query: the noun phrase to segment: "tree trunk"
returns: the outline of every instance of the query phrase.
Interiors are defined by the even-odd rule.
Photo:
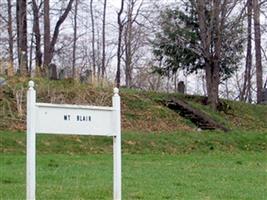
[[[208,102],[207,102],[211,107],[214,110],[216,110],[219,102],[219,94],[218,96],[219,90],[219,79],[220,81],[219,72],[219,65],[216,63],[212,62],[208,64],[207,63],[205,68],[206,72],[206,84],[207,88]]]
[[[105,39],[106,33],[105,34],[106,30],[106,12],[107,4],[107,0],[104,0],[103,15],[103,20],[102,35],[102,70],[101,77],[103,81],[104,77],[106,69],[105,70],[106,66],[105,66],[106,64],[106,48],[105,50],[106,45],[105,43],[106,43]]]
[[[128,6],[127,13],[127,24],[125,30],[125,67],[126,87],[131,87],[132,83],[132,36],[133,14],[134,3],[135,2],[131,1]]]
[[[74,17],[74,33],[73,38],[74,36],[73,47],[73,52],[72,67],[72,78],[75,79],[76,74],[75,76],[76,71],[75,73],[76,69],[75,71],[76,59],[76,51],[77,35],[77,21],[78,5],[78,0],[75,1]]]
[[[44,60],[43,67],[46,74],[48,70],[47,69],[50,63],[50,44],[51,37],[50,28],[50,0],[44,0]]]
[[[28,75],[28,56],[27,33],[27,0],[22,0],[21,5],[22,10],[21,14],[22,24],[21,36],[22,34],[21,40],[22,38],[21,46],[22,56],[22,60],[21,65],[22,63],[21,69],[23,75]]]
[[[263,83],[263,77],[262,72],[263,74],[262,67],[261,48],[261,36],[260,17],[260,5],[258,0],[253,0],[254,18],[254,26],[255,42],[255,46],[256,64],[256,76],[257,94],[257,103],[261,103],[262,101],[263,96],[262,93],[263,87],[262,89]]]
[[[30,46],[29,55],[29,71],[28,69],[29,73],[29,75],[31,78],[33,74],[32,73],[32,64],[33,50],[33,43],[34,37],[32,33],[31,36]]]
[[[93,79],[95,79],[96,73],[96,61],[95,46],[95,27],[94,20],[93,5],[93,0],[91,0],[90,3],[90,13],[91,17],[92,31],[92,53],[93,69]]]
[[[248,25],[247,30],[247,47],[246,64],[245,71],[243,88],[241,93],[240,95],[240,99],[241,101],[245,101],[249,100],[250,103],[251,99],[251,77],[252,59],[252,18],[253,0],[248,0],[247,3],[247,8],[248,12],[247,17],[247,21]]]
[[[97,37],[96,44],[96,50],[97,48],[96,52],[97,54],[96,53],[96,58],[97,74],[97,79],[98,83],[100,81],[101,69],[101,42],[100,38],[101,38],[99,29],[97,26],[96,33],[96,39]]]
[[[38,8],[36,0],[32,0],[33,16],[33,31],[35,38],[35,64],[36,70],[37,68],[39,72],[41,72],[42,60],[41,42],[40,26],[39,19],[39,6]]]
[[[124,4],[124,0],[121,0],[121,7],[117,17],[117,21],[119,26],[118,45],[117,50],[117,64],[116,81],[116,85],[119,89],[120,86],[121,72],[121,49],[122,37],[123,27],[123,23],[121,18],[122,12],[123,14]]]
[[[16,39],[17,45],[17,51],[18,65],[20,69],[21,56],[20,45],[20,20],[19,21],[20,17],[20,1],[17,0],[16,3],[16,27],[17,41]]]
[[[11,0],[7,0],[8,6],[8,37],[9,49],[8,47],[9,51],[9,62],[8,71],[7,75],[9,76],[13,76],[14,74],[14,60],[13,45],[14,47],[13,42],[13,35],[12,18],[12,9]]]
[[[18,53],[19,69],[19,73],[24,76],[26,76],[28,72],[28,68],[27,63],[28,65],[27,42],[27,0],[19,0],[21,1],[17,1],[17,31],[18,49]]]

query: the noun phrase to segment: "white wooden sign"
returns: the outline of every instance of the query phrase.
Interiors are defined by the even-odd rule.
[[[27,189],[26,196],[27,200],[35,200],[36,186],[36,133],[41,134],[56,134],[79,135],[113,136],[113,152],[114,154],[113,159],[114,164],[113,169],[114,173],[113,177],[114,181],[113,186],[113,196],[114,200],[121,200],[121,124],[120,101],[119,91],[116,87],[114,90],[114,95],[112,99],[112,107],[83,106],[79,105],[64,105],[58,104],[36,103],[36,93],[34,89],[34,81],[29,81],[29,88],[27,94],[27,173]]]
[[[66,105],[47,104],[41,103],[37,103],[36,107],[38,111],[36,114],[37,123],[36,121],[36,132],[38,133],[61,134],[59,133],[68,134],[93,135],[103,135],[112,136],[116,135],[114,127],[113,114],[114,116],[114,108],[106,107],[101,107]]]

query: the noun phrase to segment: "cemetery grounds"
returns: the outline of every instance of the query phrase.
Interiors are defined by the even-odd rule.
[[[123,154],[122,169],[122,189],[123,199],[129,200],[142,199],[148,200],[175,199],[225,199],[241,200],[248,199],[263,200],[267,198],[267,155],[266,151],[267,135],[263,132],[233,132],[227,133],[206,131],[201,133],[197,132],[149,133],[126,132],[122,133],[122,150]],[[73,200],[84,199],[112,199],[113,186],[112,157],[112,138],[81,136],[58,136],[38,135],[37,140],[37,199],[69,199]],[[0,131],[0,200],[14,200],[25,199],[26,183],[25,133],[18,132]]]

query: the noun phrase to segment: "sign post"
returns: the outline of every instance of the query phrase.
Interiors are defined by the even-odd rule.
[[[35,124],[36,116],[35,118],[36,111],[35,107],[36,101],[36,92],[33,87],[34,87],[34,82],[30,80],[29,84],[29,88],[27,92],[27,142],[27,149],[26,161],[27,163],[26,170],[27,192],[27,200],[35,200],[36,182],[36,175],[35,171],[36,165],[36,139]]]
[[[114,164],[113,168],[114,172],[113,178],[114,176],[114,186],[113,184],[114,189],[112,190],[114,190],[113,195],[114,193],[114,199],[121,199],[121,133],[121,121],[119,120],[115,120],[114,124],[115,126],[115,133],[117,133],[116,136],[113,137],[113,144]],[[120,103],[120,99],[119,92],[118,88],[115,88],[114,91],[114,95],[112,99],[113,106],[114,110],[114,119],[121,119]]]
[[[113,168],[113,196],[114,200],[121,200],[121,144],[121,115],[119,90],[114,87],[114,95],[112,99],[112,107],[83,106],[81,105],[62,105],[58,104],[36,103],[36,93],[34,89],[34,81],[29,81],[29,88],[27,92],[27,146],[26,183],[27,187],[26,198],[28,200],[35,200],[36,186],[36,134],[55,134],[78,135],[87,135],[108,136],[113,137]]]

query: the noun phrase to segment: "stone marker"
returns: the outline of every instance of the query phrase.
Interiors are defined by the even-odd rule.
[[[2,77],[0,77],[0,86],[2,86],[6,84],[6,80]]]
[[[55,64],[51,63],[49,66],[49,72],[48,76],[49,74],[49,79],[53,80],[57,80],[58,79],[57,74],[57,66]]]
[[[91,84],[93,82],[92,79],[92,70],[87,69],[86,71],[85,69],[84,75],[83,73],[80,77],[80,82],[83,83],[87,83]]]
[[[185,92],[185,85],[183,81],[180,81],[178,84],[178,92],[184,94]]]
[[[63,80],[66,79],[66,74],[64,69],[61,69],[59,72],[59,80]]]

